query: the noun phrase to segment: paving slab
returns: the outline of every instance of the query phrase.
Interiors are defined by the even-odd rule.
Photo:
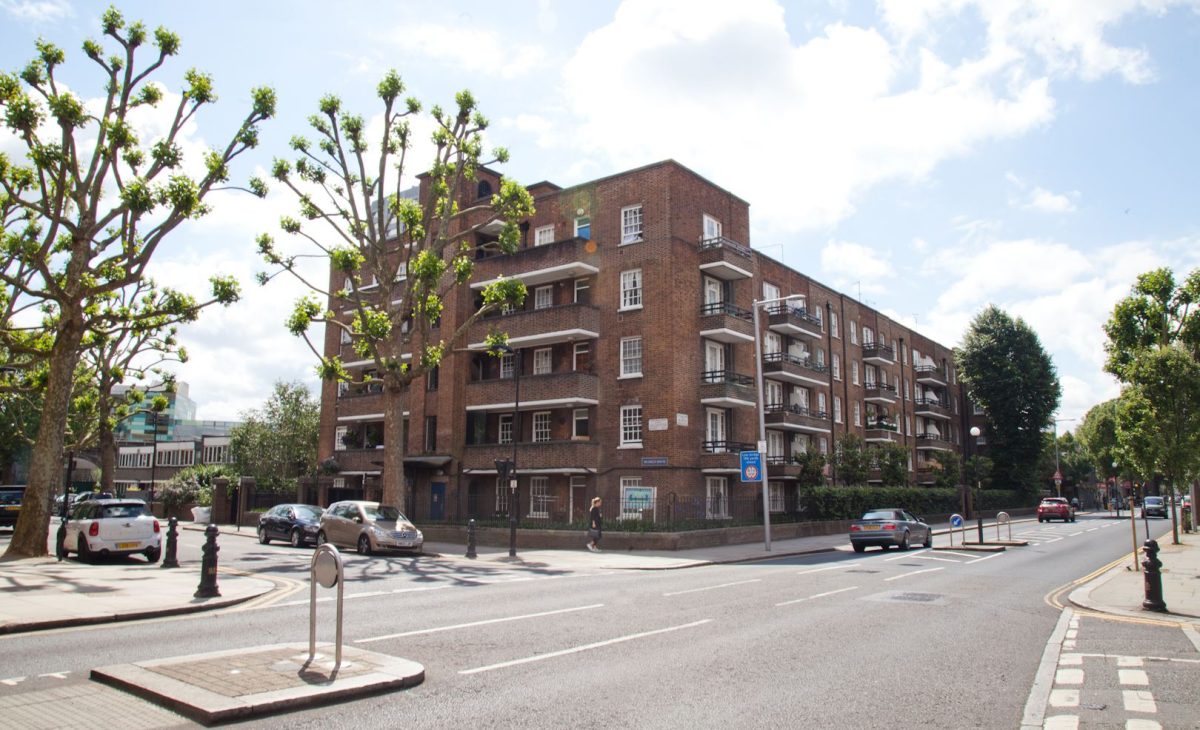
[[[91,670],[92,679],[127,691],[206,725],[307,708],[415,686],[424,681],[425,668],[419,663],[354,647],[343,647],[341,665],[335,669],[334,645],[320,644],[310,662],[309,647],[305,642],[245,648],[108,666]]]

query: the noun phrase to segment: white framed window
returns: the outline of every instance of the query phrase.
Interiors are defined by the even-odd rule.
[[[551,499],[549,488],[549,478],[544,476],[530,477],[529,517],[536,518],[548,518]]]
[[[857,360],[852,360],[851,371],[851,380],[854,385],[860,385],[859,369]]]
[[[912,436],[912,425],[911,416],[907,415],[905,417],[905,434]]]
[[[826,361],[826,355],[825,350],[821,347],[816,347],[814,352],[815,356],[815,363],[817,367],[824,368]]]
[[[709,452],[714,453],[727,453],[726,426],[726,414],[723,409],[709,408],[706,411],[706,440],[709,444]]]
[[[836,312],[831,312],[830,317],[830,328],[832,337],[840,339],[839,320]]]
[[[767,457],[770,459],[780,459],[785,457],[785,438],[782,432],[774,430],[769,430],[766,432],[767,438]]]
[[[849,324],[849,331],[851,344],[858,345],[856,323],[852,321]]]
[[[626,519],[641,520],[648,509],[652,520],[656,514],[656,506],[657,487],[643,486],[640,477],[623,477],[620,481],[621,494],[620,499],[620,519]]]
[[[818,442],[819,452],[822,454],[828,454],[829,450],[829,445],[827,437],[821,436]]]
[[[502,315],[509,315],[515,312],[516,310],[515,306],[511,303],[506,301],[502,303],[500,310]]]
[[[818,392],[818,413],[827,413],[827,403],[826,394],[823,392]]]
[[[724,477],[708,476],[706,480],[706,519],[729,519],[728,489],[728,480]]]
[[[833,414],[834,422],[838,423],[842,423],[842,409],[841,398],[838,396],[834,396],[833,401]]]
[[[513,414],[501,414],[498,418],[498,444],[509,444],[513,442]]]
[[[621,338],[620,347],[620,371],[619,378],[642,377],[642,359],[643,349],[641,336]]]
[[[348,433],[348,426],[338,426],[335,431],[334,451],[341,451],[346,450],[347,447],[345,443],[345,439]]]
[[[858,401],[852,401],[853,409],[853,418],[855,426],[862,426],[861,410],[860,405]]]
[[[897,353],[900,352],[898,345],[898,341],[893,338],[892,341],[892,345],[893,359],[896,352]]]
[[[824,323],[822,309],[820,306],[815,306],[810,310],[810,314],[812,314],[821,326],[821,331],[824,332]]]
[[[549,442],[551,439],[551,412],[547,411],[541,411],[533,413],[533,442],[538,443]]]
[[[621,224],[622,228],[621,245],[643,241],[643,209],[641,204],[622,208],[621,213]]]
[[[910,393],[910,381],[906,378],[904,381],[904,400],[911,400]]]
[[[508,509],[508,504],[510,489],[503,479],[497,478],[496,487],[496,513],[501,514],[507,513]]]
[[[349,388],[349,383],[342,380],[338,380],[336,388],[338,398],[343,397],[348,392]]]
[[[870,346],[874,344],[874,333],[870,328],[864,325],[862,329],[862,343],[864,347]]]
[[[722,225],[720,221],[710,215],[704,214],[702,223],[703,225],[703,239],[708,240],[721,237],[722,233]]]
[[[766,404],[771,405],[780,405],[784,403],[784,396],[782,383],[772,380],[766,382]]]
[[[782,338],[778,333],[772,332],[767,332],[764,337],[763,344],[765,354],[772,354],[781,352],[782,346]]]
[[[791,447],[793,456],[796,456],[807,453],[811,444],[810,436],[805,434],[793,433],[792,438]]]
[[[576,238],[590,239],[590,216],[581,216],[574,219],[574,234]]]
[[[515,369],[515,353],[505,353],[500,356],[500,377],[503,379],[510,379],[514,377]]]
[[[903,366],[908,364],[907,350],[897,350],[901,356]]]
[[[912,348],[912,362],[914,367],[920,364],[921,360],[920,359],[920,353],[916,348]]]
[[[340,490],[345,489],[345,477],[337,477],[333,479],[333,483],[332,488],[336,490]]]
[[[590,343],[586,342],[578,342],[574,344],[573,351],[572,369],[577,372],[582,371],[587,371],[590,367]]]
[[[703,291],[704,303],[707,305],[715,305],[724,302],[725,298],[724,284],[719,280],[712,277],[705,276],[703,279]]]
[[[347,329],[340,329],[340,343],[343,345],[350,344],[352,341],[352,337],[351,332]]]
[[[620,447],[642,447],[642,405],[630,405],[620,407]]]
[[[574,303],[587,303],[589,298],[588,294],[590,286],[589,280],[584,278],[574,280]]]
[[[534,246],[543,246],[554,242],[554,224],[537,227],[535,230],[534,239]]]
[[[725,362],[726,348],[724,344],[710,340],[704,340],[705,358],[704,368],[706,373],[711,378],[716,378],[719,372],[722,378],[725,370]],[[720,382],[717,380],[712,380],[709,382]]]
[[[779,287],[773,284],[763,281],[763,301],[779,299],[781,296],[781,291]]]
[[[781,513],[785,511],[784,487],[782,483],[773,481],[769,483],[769,508],[772,513]]]
[[[553,306],[553,286],[541,286],[534,289],[534,309],[544,309]]]
[[[809,389],[804,387],[793,385],[792,388],[792,404],[800,407],[806,409],[809,407],[810,401],[810,393]]]
[[[534,350],[533,374],[536,375],[548,374],[552,372],[552,348],[540,348]]]
[[[842,380],[841,367],[841,363],[839,354],[835,353],[831,355],[831,366],[833,378],[838,381]]]
[[[586,408],[573,409],[573,416],[572,439],[588,439],[590,436],[590,425],[589,410]]]
[[[642,308],[642,273],[640,269],[620,272],[620,311]]]

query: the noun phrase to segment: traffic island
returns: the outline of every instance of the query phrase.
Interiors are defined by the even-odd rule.
[[[930,549],[937,551],[957,551],[980,552],[1001,552],[1006,550],[1006,544],[988,543],[968,542],[962,544],[943,546],[935,546]]]
[[[206,726],[284,711],[290,711],[418,686],[424,679],[424,667],[417,662],[352,647],[343,647],[340,666],[335,669],[333,646],[323,647],[309,661],[309,644],[302,643],[246,648],[103,667],[91,670],[91,679],[129,692],[188,717]]]

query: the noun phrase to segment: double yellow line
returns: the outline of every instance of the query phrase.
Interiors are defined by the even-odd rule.
[[[1087,575],[1055,589],[1046,595],[1044,599],[1047,604],[1059,610],[1066,608],[1063,599],[1072,590],[1097,578],[1117,566],[1128,560],[1130,556],[1126,555],[1116,559]],[[1181,628],[1191,623],[1187,622],[1125,616],[1104,613],[1075,606],[1071,606],[1075,613],[1082,616],[1118,622],[1159,626]]]

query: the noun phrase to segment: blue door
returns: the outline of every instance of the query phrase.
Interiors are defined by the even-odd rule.
[[[442,520],[445,518],[445,493],[446,487],[445,483],[431,483],[430,487],[431,491],[430,512],[429,517],[431,521]]]

